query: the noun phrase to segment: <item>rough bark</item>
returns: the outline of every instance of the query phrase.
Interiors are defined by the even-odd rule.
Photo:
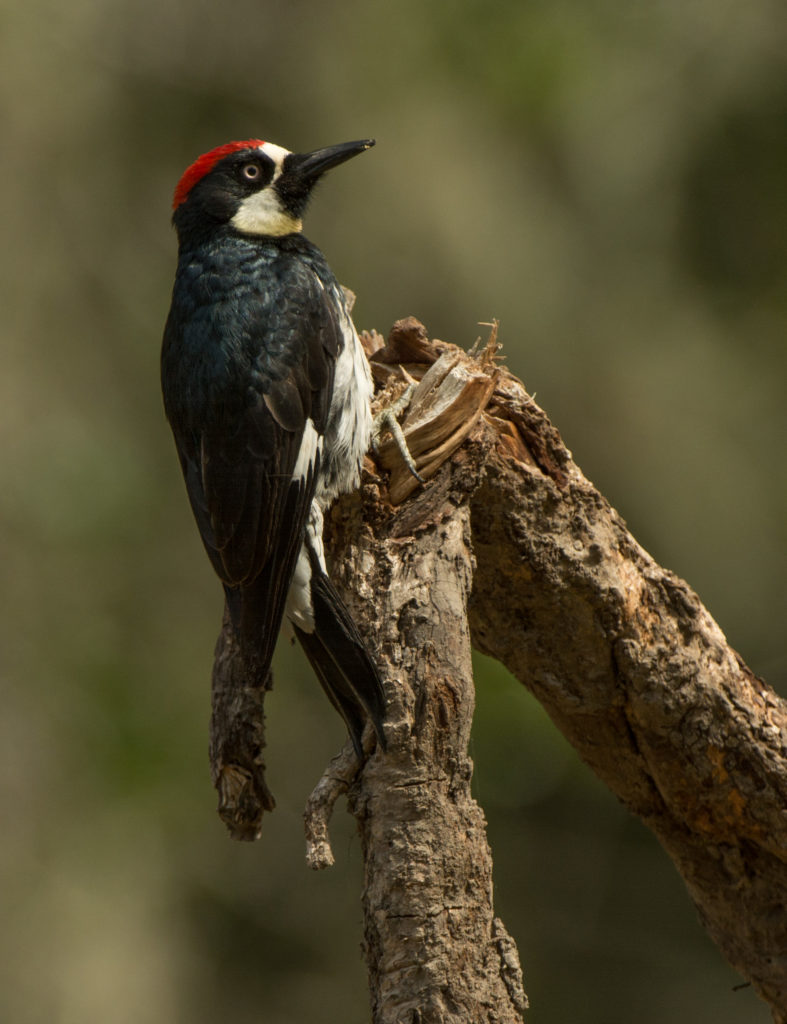
[[[230,623],[228,610],[225,606],[222,628],[215,649],[212,679],[212,708],[209,751],[212,780],[218,795],[218,813],[233,839],[249,841],[259,838],[263,813],[274,810],[275,800],[266,783],[262,752],[264,748],[264,697],[272,682],[270,671],[263,675],[257,666],[243,658]]]
[[[375,654],[390,687],[388,753],[372,756],[350,791],[350,808],[359,823],[365,866],[364,894],[365,946],[375,1024],[467,1024],[514,1024],[521,1021],[526,1002],[516,948],[493,911],[491,858],[483,814],[469,792],[473,766],[467,755],[474,701],[467,605],[472,579],[468,506],[423,526],[417,537],[399,538],[390,533],[390,515],[368,519],[357,502],[344,504],[334,519],[334,542],[342,552],[339,580],[352,585],[353,611],[374,638]],[[370,480],[365,488],[364,511],[381,508],[378,486]]]
[[[433,479],[398,508],[391,505],[380,476],[368,475],[360,496],[347,500],[334,511],[332,549],[337,575],[390,681],[392,700],[391,753],[373,756],[350,793],[363,838],[368,873],[364,899],[367,951],[377,1020],[496,1020],[494,1012],[455,1010],[468,949],[474,972],[508,978],[495,938],[482,817],[468,795],[470,764],[465,753],[472,699],[463,616],[467,589],[472,645],[501,661],[534,694],[582,757],[618,797],[652,829],[681,873],[707,930],[725,955],[771,1006],[776,1022],[787,1022],[787,720],[784,703],[749,671],[688,585],[656,564],[629,533],[624,522],[575,465],[557,431],[515,378],[483,356],[474,368],[494,378],[494,389],[468,440],[450,459],[432,470]],[[450,349],[425,342],[422,327],[401,323],[375,364],[381,380],[399,362],[418,380]],[[434,1006],[433,1016],[405,1016],[406,1006]],[[511,1013],[522,1013],[516,983],[509,992]],[[417,444],[417,424],[404,421],[405,435]],[[471,865],[462,859],[463,844],[474,852]],[[415,459],[422,473],[430,455],[426,452]],[[480,931],[462,917],[477,915]]]
[[[310,864],[318,868],[332,862],[326,824],[338,793],[347,792],[361,832],[366,872],[363,897],[365,937],[375,1024],[521,1021],[526,1004],[516,948],[493,912],[490,857],[482,813],[470,796],[471,763],[466,753],[473,707],[470,644],[502,661],[542,704],[591,769],[652,829],[681,873],[706,927],[725,955],[771,1006],[776,1024],[787,1024],[787,719],[784,703],[748,670],[688,585],[655,563],[631,535],[620,517],[582,474],[553,426],[517,380],[496,365],[494,342],[476,357],[429,339],[420,324],[403,320],[384,347],[379,335],[366,336],[376,375],[388,398],[410,380],[421,381],[402,427],[426,486],[419,487],[388,442],[379,447],[379,466],[369,462],[362,489],[335,506],[327,524],[334,575],[382,669],[390,699],[387,754],[374,751],[360,770],[349,747],[330,765],[306,809]],[[238,837],[256,836],[262,811],[273,806],[261,765],[263,690],[247,689],[243,671],[224,635],[217,647],[211,753],[224,818]]]
[[[581,756],[618,797],[653,830],[682,875],[706,929],[728,959],[770,1004],[777,1023],[787,1021],[787,722],[785,703],[748,669],[688,584],[655,563],[628,532],[625,523],[577,468],[556,431],[514,378],[506,378],[496,393],[499,414],[515,424],[535,458],[519,462],[506,447],[494,441],[470,501],[473,550],[478,561],[470,616],[474,646],[500,660],[532,691]]]

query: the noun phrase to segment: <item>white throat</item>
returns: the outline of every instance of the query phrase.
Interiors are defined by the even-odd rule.
[[[258,235],[281,236],[302,231],[302,221],[286,212],[281,206],[279,198],[274,189],[269,186],[244,200],[231,220],[232,226],[243,233]]]
[[[244,233],[257,235],[280,236],[300,232],[302,228],[302,220],[289,214],[282,208],[280,200],[273,186],[282,172],[285,158],[290,154],[288,150],[274,144],[266,142],[259,149],[274,162],[275,170],[271,183],[264,189],[248,197],[241,205],[231,221],[232,226]]]

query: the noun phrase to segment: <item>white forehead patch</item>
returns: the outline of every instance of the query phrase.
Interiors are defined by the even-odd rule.
[[[302,231],[302,221],[283,210],[278,194],[271,186],[282,173],[284,160],[291,152],[272,143],[266,142],[258,149],[272,160],[275,166],[273,177],[269,185],[244,200],[231,220],[232,226],[243,233],[278,237]]]
[[[281,174],[284,158],[290,154],[290,151],[273,143],[266,142],[258,148],[275,163],[274,181]]]

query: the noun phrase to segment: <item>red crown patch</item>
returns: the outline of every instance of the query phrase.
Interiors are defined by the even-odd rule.
[[[258,148],[264,145],[264,141],[259,139],[244,140],[227,143],[199,156],[196,161],[189,166],[180,179],[176,188],[173,199],[173,211],[177,208],[188,196],[193,187],[223,158],[237,151],[249,148]]]

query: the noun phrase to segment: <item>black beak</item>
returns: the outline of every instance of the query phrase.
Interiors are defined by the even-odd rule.
[[[375,140],[368,139],[339,144],[303,154],[292,153],[285,158],[281,176],[274,182],[274,187],[278,193],[286,210],[292,215],[300,218],[307,204],[310,194],[317,181],[325,172],[374,146]]]
[[[371,148],[375,145],[375,140],[368,139],[344,143],[324,148],[305,154],[293,154],[287,158],[285,165],[285,173],[292,173],[304,184],[314,184],[320,176],[328,170]]]

